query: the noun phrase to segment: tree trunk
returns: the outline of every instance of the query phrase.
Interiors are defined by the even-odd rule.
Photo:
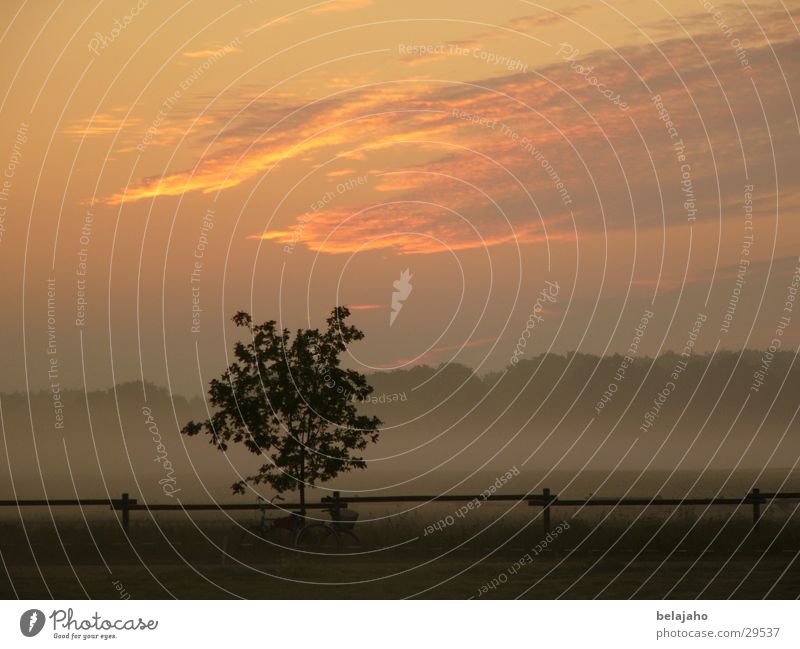
[[[300,483],[299,487],[300,497],[300,512],[302,517],[305,518],[306,514],[305,497],[305,446],[301,444],[300,459]]]

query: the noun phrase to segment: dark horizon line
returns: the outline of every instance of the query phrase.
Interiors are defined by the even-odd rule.
[[[122,380],[105,387],[98,387],[87,389],[81,385],[62,387],[60,393],[79,392],[95,393],[109,391],[125,386],[138,385],[165,391],[175,397],[180,397],[188,401],[202,398],[195,395],[190,396],[179,391],[171,391],[168,386],[153,380],[137,378],[129,380]],[[482,380],[493,375],[498,375],[515,368],[510,364],[500,369],[493,369],[479,372],[464,363],[456,362],[445,362],[434,365],[425,363],[405,368],[397,368],[380,371],[363,371],[366,376],[378,376],[424,369],[436,371],[443,366],[461,367],[471,371],[476,377]],[[606,359],[625,358],[627,354],[619,352],[602,355],[574,350],[562,353],[554,352],[543,352],[520,360],[517,366],[537,360],[545,356],[559,357],[567,359],[573,356],[591,357],[600,360]],[[768,349],[746,347],[741,349],[721,349],[716,351],[710,350],[693,353],[691,357],[709,359],[713,354],[716,358],[734,355],[743,356],[748,353],[757,354],[764,354]],[[50,389],[45,387],[28,390],[21,389],[10,391],[0,389],[0,397],[9,397],[26,394],[33,396],[43,393],[50,393]],[[680,352],[667,350],[656,356],[645,354],[631,357],[636,364],[648,361],[654,361],[662,358],[679,356]],[[781,349],[773,352],[773,358],[797,356],[792,351]]]

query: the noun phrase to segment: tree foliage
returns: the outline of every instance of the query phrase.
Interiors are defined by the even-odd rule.
[[[249,484],[268,484],[279,492],[299,490],[303,504],[306,486],[312,487],[352,468],[365,468],[364,459],[356,454],[378,439],[379,418],[359,415],[357,405],[373,391],[363,374],[341,366],[341,356],[350,343],[363,339],[363,332],[345,323],[351,312],[345,307],[335,307],[327,321],[327,329],[298,329],[292,339],[289,329],[279,329],[274,320],[255,325],[249,313],[239,312],[233,318],[235,325],[248,329],[250,342],[237,342],[234,349],[235,360],[221,377],[210,382],[209,400],[214,409],[211,418],[203,422],[189,422],[181,431],[187,435],[208,434],[210,443],[225,452],[231,443],[241,443],[251,452],[267,459],[257,471],[232,485],[234,493],[243,493]]]

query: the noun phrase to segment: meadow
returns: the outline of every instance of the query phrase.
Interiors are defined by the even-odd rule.
[[[363,547],[328,557],[272,548],[248,564],[222,558],[226,541],[255,520],[255,515],[153,515],[137,512],[127,539],[111,512],[84,520],[65,515],[54,524],[42,519],[0,522],[0,545],[4,575],[0,576],[0,597],[119,598],[121,591],[131,598],[391,598],[414,597],[453,598],[725,598],[794,598],[800,595],[800,574],[796,562],[800,547],[800,524],[793,502],[767,508],[757,530],[751,524],[749,508],[718,507],[712,512],[689,507],[652,509],[628,508],[622,513],[599,508],[578,514],[570,508],[554,508],[550,538],[544,532],[540,518],[528,511],[505,516],[489,510],[427,534],[437,512],[386,517],[375,511],[362,516],[370,520],[356,526]]]

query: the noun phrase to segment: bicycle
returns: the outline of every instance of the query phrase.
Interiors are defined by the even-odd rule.
[[[361,545],[353,530],[358,514],[350,511],[344,516],[335,517],[333,509],[326,510],[331,514],[332,522],[318,521],[309,522],[301,513],[293,512],[286,516],[270,517],[267,513],[276,500],[283,500],[282,496],[276,496],[268,501],[259,496],[261,516],[259,523],[243,530],[232,550],[232,554],[228,554],[228,536],[224,552],[223,565],[227,557],[234,556],[243,563],[257,562],[271,555],[276,556],[281,552],[294,549],[299,551],[322,555],[338,553],[344,550],[348,552],[357,551]]]

